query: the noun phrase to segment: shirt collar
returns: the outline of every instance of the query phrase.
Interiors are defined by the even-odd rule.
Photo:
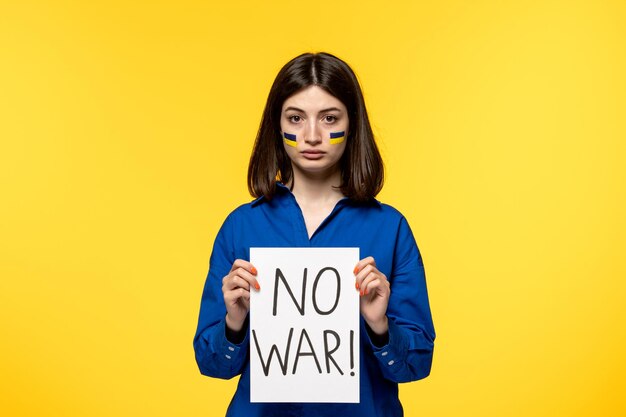
[[[286,193],[286,192],[291,193],[291,190],[287,186],[282,183],[277,181],[276,184],[277,186],[276,195]],[[250,202],[252,207],[253,207],[268,199],[263,195]],[[359,204],[348,198],[345,198],[339,201],[346,203],[352,203]],[[382,206],[378,200],[374,199],[370,202],[378,207]]]
[[[283,184],[277,181],[276,183],[277,187],[276,191],[276,195],[281,194],[286,192],[290,192],[289,188]],[[264,201],[268,201],[264,194],[251,202],[251,206],[253,207],[259,204]]]

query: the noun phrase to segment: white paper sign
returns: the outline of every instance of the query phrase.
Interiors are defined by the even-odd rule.
[[[359,248],[250,248],[250,261],[257,268],[260,291],[251,290],[250,332],[251,402],[326,402],[359,403],[359,296],[356,290],[353,270],[359,259]]]

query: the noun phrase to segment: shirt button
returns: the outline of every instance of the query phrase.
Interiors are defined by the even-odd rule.
[[[224,356],[228,359],[231,359],[231,356],[230,355],[226,355]]]
[[[227,348],[232,352],[235,350],[234,347],[230,346]]]
[[[381,353],[382,356],[386,356],[389,354],[387,353],[389,352],[385,351]]]
[[[388,363],[389,366],[393,365],[395,363],[394,360],[390,360]]]

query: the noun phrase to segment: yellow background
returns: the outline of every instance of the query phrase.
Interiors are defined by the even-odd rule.
[[[45,2],[0,0],[0,415],[10,416],[223,416],[236,382],[201,377],[193,359],[192,341],[213,238],[228,212],[250,199],[246,187],[247,162],[269,87],[281,65],[303,51],[329,51],[345,59],[358,73],[387,168],[387,184],[379,199],[399,208],[408,218],[424,257],[437,337],[432,376],[400,387],[407,416],[625,416],[626,313],[626,167],[626,5],[619,1],[259,2],[157,1]]]

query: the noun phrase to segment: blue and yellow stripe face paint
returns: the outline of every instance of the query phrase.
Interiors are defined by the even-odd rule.
[[[338,144],[342,143],[345,139],[345,131],[340,131],[342,132],[331,132],[330,135],[330,144]]]
[[[297,145],[296,139],[296,135],[283,132],[283,140],[285,144],[292,147],[296,147]]]
[[[345,131],[338,132],[330,132],[330,144],[339,144],[345,141]],[[283,140],[285,144],[292,147],[296,147],[297,145],[296,135],[284,132],[283,133]]]

